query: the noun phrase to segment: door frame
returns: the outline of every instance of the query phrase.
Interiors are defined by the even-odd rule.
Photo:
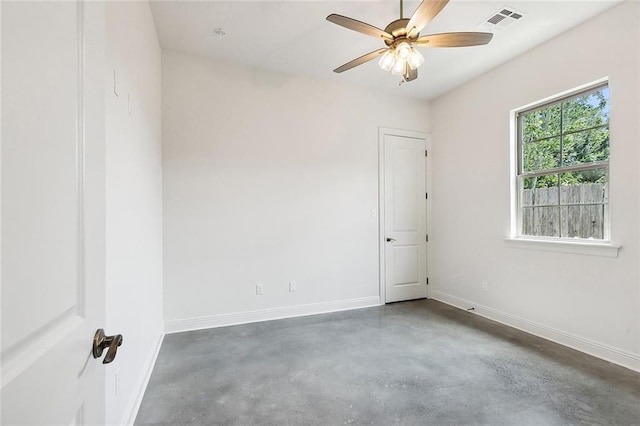
[[[385,184],[384,171],[385,160],[384,139],[385,135],[390,135],[425,140],[425,146],[428,153],[425,157],[425,170],[426,190],[427,194],[431,194],[431,147],[430,134],[426,132],[399,129],[383,127],[379,127],[378,132],[378,157],[379,161],[378,170],[378,241],[379,263],[379,289],[380,305],[386,304],[386,286],[385,249],[386,245],[385,236]],[[426,206],[425,213],[426,229],[427,235],[431,235],[431,200],[430,195],[425,200]],[[427,241],[426,257],[427,279],[431,269],[431,256],[429,248],[429,241]],[[429,285],[427,285],[427,297],[429,297]]]

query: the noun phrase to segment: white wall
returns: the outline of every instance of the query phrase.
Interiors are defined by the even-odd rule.
[[[379,291],[378,270],[377,221],[370,213],[378,204],[378,126],[425,131],[429,129],[428,104],[343,85],[228,64],[184,54],[163,51],[163,154],[165,259],[164,311],[169,331],[285,315],[309,313],[327,309],[377,304]],[[243,313],[262,310],[262,316],[233,315],[222,318],[218,315]],[[288,281],[297,281],[297,292],[288,292]],[[256,296],[256,283],[264,284],[264,295]],[[290,307],[299,308],[268,311],[263,310]]]
[[[614,8],[441,97],[432,103],[433,139],[433,233],[430,239],[433,256],[432,296],[463,307],[475,305],[478,312],[640,370],[640,350],[639,207],[639,93],[639,4],[631,1]],[[623,247],[618,258],[611,258],[508,248],[503,239],[509,235],[510,193],[509,179],[510,153],[509,112],[513,109],[606,76],[610,78],[611,102],[611,158],[610,191],[612,240]],[[489,292],[481,291],[481,280],[489,281]]]
[[[115,361],[107,366],[106,395],[106,417],[108,424],[124,424],[133,420],[129,417],[134,414],[163,332],[162,313],[162,182],[161,159],[161,53],[152,18],[147,2],[107,2],[107,56],[108,68],[105,72],[107,147],[106,152],[107,174],[107,248],[107,291],[106,295],[107,319],[105,330],[110,334],[122,333],[124,341]],[[113,92],[113,73],[116,69],[118,97]]]

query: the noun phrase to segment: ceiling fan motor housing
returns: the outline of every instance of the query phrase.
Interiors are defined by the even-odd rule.
[[[410,37],[406,37],[407,33],[406,27],[409,23],[409,19],[399,19],[392,22],[385,27],[384,31],[392,35],[394,38],[393,40],[383,39],[386,45],[390,47],[393,47],[398,44],[402,41],[405,40],[409,42],[414,41],[419,37],[419,33],[413,33]]]

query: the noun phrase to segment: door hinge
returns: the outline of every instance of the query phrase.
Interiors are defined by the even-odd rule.
[[[428,199],[428,193],[425,193],[425,199]]]
[[[426,242],[430,241],[429,240],[428,233],[426,236]]]
[[[428,151],[426,149],[425,151],[425,157],[429,156],[428,155]]]
[[[427,276],[426,283],[428,286],[429,284],[429,279]]]

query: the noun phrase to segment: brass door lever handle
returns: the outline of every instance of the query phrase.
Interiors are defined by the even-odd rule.
[[[108,349],[106,355],[103,360],[103,364],[111,363],[116,357],[118,347],[122,345],[123,339],[121,334],[110,336],[106,336],[103,329],[98,329],[94,335],[93,344],[93,356],[96,360],[101,357],[104,349]]]

